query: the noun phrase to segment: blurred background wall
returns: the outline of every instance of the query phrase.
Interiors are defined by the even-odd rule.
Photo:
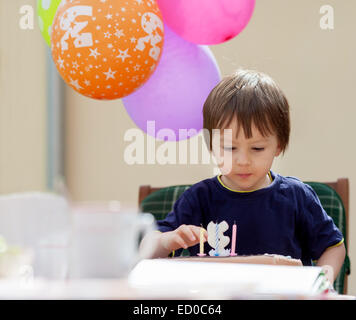
[[[0,7],[0,189],[0,193],[24,191],[31,189],[38,189],[42,190],[46,188],[46,150],[47,146],[46,123],[46,92],[47,88],[46,79],[46,57],[45,44],[36,24],[34,30],[24,30],[20,28],[19,23],[20,17],[19,10],[22,5],[30,5],[35,9],[35,1],[23,0],[10,1],[6,0],[0,0]]]
[[[353,208],[356,201],[356,172],[354,165],[356,158],[354,119],[356,115],[354,98],[356,43],[354,39],[354,16],[356,1],[318,0],[310,1],[258,0],[251,22],[240,35],[226,43],[210,47],[218,62],[222,75],[227,75],[239,67],[251,68],[267,73],[277,81],[288,98],[291,106],[292,130],[289,150],[274,163],[273,169],[281,174],[296,176],[302,180],[331,181],[341,177],[349,177],[351,190],[350,209],[349,250],[351,262],[356,262],[356,220],[353,215]],[[67,187],[73,200],[119,200],[132,205],[137,205],[139,185],[146,184],[157,186],[192,183],[213,176],[213,165],[161,165],[157,164],[129,165],[125,163],[123,153],[129,142],[124,141],[124,133],[135,126],[123,107],[121,100],[107,101],[97,101],[86,98],[67,87],[65,91],[64,116],[64,171]],[[32,31],[21,31],[18,26],[18,9],[21,3],[30,4],[36,1],[14,1],[0,0],[0,45],[0,134],[0,193],[32,189],[46,189],[48,163],[46,135],[46,61],[45,46],[37,27]],[[324,30],[320,28],[320,7],[327,4],[334,8],[334,30]],[[348,293],[356,295],[356,279],[353,263]]]

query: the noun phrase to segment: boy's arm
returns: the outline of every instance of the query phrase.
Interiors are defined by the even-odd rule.
[[[142,254],[149,252],[149,256],[145,256],[141,258],[160,258],[167,257],[170,253],[170,251],[163,247],[161,239],[162,233],[158,231],[154,231],[154,232],[147,234],[142,240],[140,246],[140,253]]]
[[[162,258],[167,257],[173,251],[182,248],[186,249],[191,246],[198,244],[200,241],[200,229],[202,228],[192,225],[182,225],[176,229],[172,231],[164,232],[155,231],[149,234],[141,241],[140,248],[140,252],[147,252],[151,251],[150,256],[144,258]],[[204,229],[204,242],[207,241],[207,233]],[[151,247],[152,250],[146,250]]]
[[[334,282],[341,268],[345,258],[346,253],[346,249],[345,248],[344,243],[334,247],[327,248],[320,257],[317,262],[317,266],[322,266],[324,267],[326,271],[326,275],[331,284]]]

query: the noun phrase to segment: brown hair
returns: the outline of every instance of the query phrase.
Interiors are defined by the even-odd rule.
[[[204,104],[203,111],[203,126],[209,133],[212,138],[212,129],[223,129],[228,126],[236,116],[238,127],[242,126],[245,135],[248,139],[252,137],[251,125],[254,124],[263,136],[276,133],[280,149],[284,152],[288,145],[290,132],[289,104],[284,94],[274,81],[268,75],[252,70],[239,69],[232,75],[225,77],[221,81],[210,93]],[[212,150],[212,139],[208,139],[210,150]]]

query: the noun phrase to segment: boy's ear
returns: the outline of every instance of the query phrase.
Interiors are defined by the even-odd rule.
[[[275,157],[277,157],[281,154],[282,150],[280,146],[278,146],[276,152]]]

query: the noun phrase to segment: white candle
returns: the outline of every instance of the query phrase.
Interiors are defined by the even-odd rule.
[[[215,238],[216,236],[215,241],[215,256],[219,256],[218,248],[219,244],[219,229],[218,222],[216,222],[216,230],[215,235],[216,233]]]
[[[206,254],[204,252],[204,230],[202,226],[200,229],[200,253],[198,253],[198,256],[205,256]]]

